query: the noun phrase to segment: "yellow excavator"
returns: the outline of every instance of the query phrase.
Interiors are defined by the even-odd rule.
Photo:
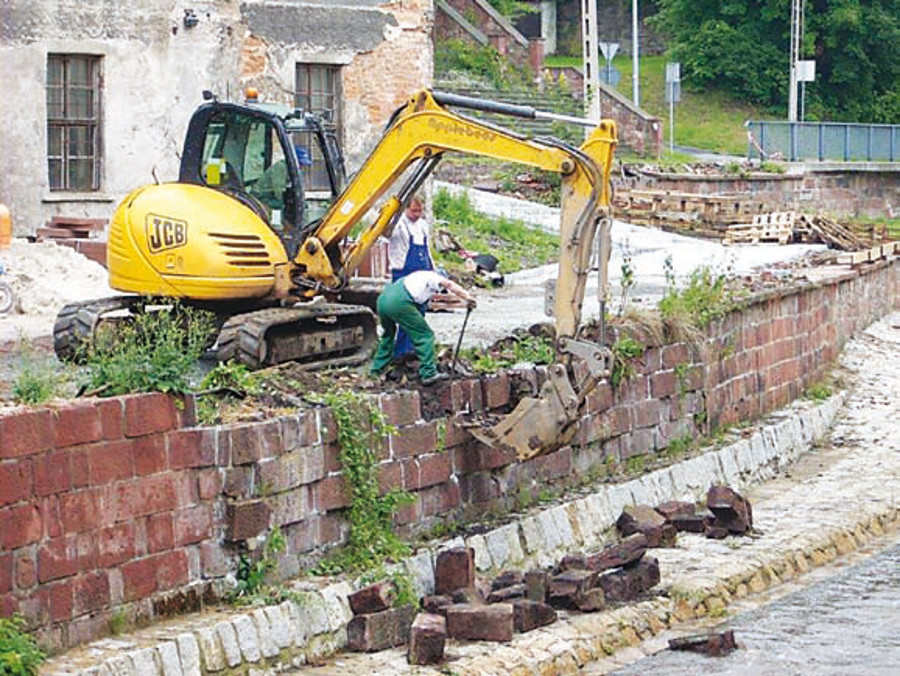
[[[219,101],[208,92],[189,122],[177,182],[149,185],[132,191],[117,208],[110,222],[107,259],[110,287],[129,294],[64,306],[54,326],[55,353],[62,359],[74,359],[108,317],[139,311],[142,297],[167,297],[214,312],[220,321],[216,356],[256,368],[293,360],[313,366],[358,364],[368,359],[377,336],[375,316],[369,307],[355,303],[351,277],[369,250],[447,153],[471,154],[519,163],[561,174],[560,272],[553,302],[559,350],[584,359],[590,368],[586,379],[573,388],[563,364],[554,365],[538,399],[523,401],[509,417],[492,428],[473,428],[473,434],[487,442],[514,448],[524,458],[565,442],[582,401],[605,374],[609,354],[600,346],[576,341],[587,277],[598,232],[601,285],[605,282],[609,247],[609,175],[617,138],[613,121],[595,122],[579,148],[551,138],[531,138],[455,111],[465,109],[516,117],[583,121],[530,108],[422,89],[392,115],[380,141],[354,176],[347,181],[336,135],[325,119],[309,112],[250,99],[242,103]],[[325,214],[314,213],[303,192],[309,154],[317,154],[332,198]],[[384,199],[371,224],[362,224],[367,211]],[[384,198],[398,179],[403,179],[397,194]],[[519,429],[523,416],[528,418],[530,431]]]

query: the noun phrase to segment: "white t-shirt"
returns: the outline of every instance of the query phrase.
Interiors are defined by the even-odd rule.
[[[400,269],[404,268],[410,244],[425,245],[429,234],[427,221],[424,217],[420,217],[414,222],[409,219],[404,212],[400,215],[389,240],[389,264],[391,269]]]
[[[416,303],[423,304],[429,301],[434,295],[442,290],[444,281],[447,279],[436,272],[428,270],[414,271],[400,280],[404,285],[412,298]]]

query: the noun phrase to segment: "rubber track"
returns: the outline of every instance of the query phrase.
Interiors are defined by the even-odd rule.
[[[224,324],[219,334],[217,356],[220,362],[234,361],[254,370],[270,364],[267,333],[274,328],[337,315],[348,317],[356,315],[363,321],[356,322],[363,325],[364,331],[363,344],[358,346],[355,353],[321,361],[317,360],[306,365],[311,368],[330,366],[359,364],[369,358],[369,351],[376,338],[374,315],[367,307],[337,304],[321,304],[308,307],[268,308],[231,316]],[[300,359],[309,355],[293,355],[292,359]]]
[[[77,361],[91,341],[95,329],[103,315],[109,312],[128,308],[140,298],[136,296],[113,296],[115,297],[65,304],[58,314],[53,329],[54,350],[60,361]]]

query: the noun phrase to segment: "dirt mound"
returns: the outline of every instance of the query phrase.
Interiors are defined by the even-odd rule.
[[[52,242],[31,243],[23,239],[14,239],[9,249],[0,250],[0,262],[6,270],[0,278],[12,287],[16,297],[13,309],[8,313],[0,316],[0,342],[50,335],[57,312],[62,306],[70,302],[105,297],[113,293],[108,284],[106,271],[102,266],[69,248]]]

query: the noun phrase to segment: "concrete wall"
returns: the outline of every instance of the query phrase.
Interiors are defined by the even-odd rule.
[[[348,166],[353,171],[376,140],[390,113],[413,91],[430,84],[432,69],[431,43],[432,0],[347,0],[337,3],[320,0],[303,0],[226,2],[208,0],[186,3],[157,0],[108,1],[98,0],[12,0],[0,14],[0,85],[5,93],[0,108],[4,170],[0,176],[0,200],[11,207],[15,236],[30,235],[53,215],[106,218],[127,191],[153,180],[152,171],[162,180],[175,179],[186,122],[201,99],[202,89],[211,89],[223,98],[239,99],[244,86],[258,86],[265,100],[292,102],[295,63],[304,62],[341,65]],[[51,193],[48,186],[46,152],[46,62],[48,53],[84,53],[102,55],[103,164],[101,188],[96,194]],[[184,8],[192,8],[200,22],[190,29],[183,24]]]
[[[137,623],[200,608],[219,597],[226,576],[234,574],[240,556],[259,546],[270,528],[278,525],[288,542],[276,573],[282,577],[295,576],[348,536],[343,510],[348,506],[333,416],[327,408],[312,408],[262,422],[194,427],[193,408],[159,393],[15,410],[0,418],[0,616],[20,611],[49,647],[64,648],[104,635],[113,616]],[[825,283],[771,293],[710,327],[699,350],[684,344],[648,344],[632,378],[616,389],[604,384],[589,399],[572,445],[525,462],[474,441],[460,424],[469,412],[502,412],[541,383],[543,370],[455,381],[424,397],[416,390],[372,395],[396,430],[379,449],[378,475],[384,490],[402,487],[416,494],[417,501],[396,514],[397,528],[406,536],[438,525],[505,511],[551,487],[571,486],[612,459],[657,455],[675,439],[724,424],[755,418],[785,405],[823,375],[850,336],[900,305],[900,261],[894,259]]]

